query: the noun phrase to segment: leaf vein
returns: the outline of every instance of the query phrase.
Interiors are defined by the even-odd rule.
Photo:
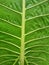
[[[1,6],[14,12],[19,14],[23,14],[22,13],[11,8],[5,5],[0,3],[0,7]]]
[[[49,26],[43,26],[43,27],[36,29],[25,34],[26,35],[28,35],[37,31],[44,29],[49,28]]]
[[[26,10],[27,10],[40,5],[48,1],[49,0],[45,0],[41,2],[30,7],[26,8]]]
[[[24,43],[26,44],[33,41],[41,40],[47,38],[49,38],[49,36],[43,36],[43,37],[32,39]]]
[[[34,16],[25,20],[26,21],[27,21],[38,18],[43,17],[49,16],[49,14],[42,14],[40,15]]]
[[[1,49],[5,50],[10,51],[19,55],[20,53],[9,49],[4,47],[0,47],[0,49]]]
[[[12,34],[2,31],[0,31],[0,32],[11,36],[18,39],[22,39]]]
[[[9,24],[14,26],[17,27],[21,28],[21,26],[15,24],[10,22],[11,21],[6,20],[2,18],[0,18],[0,20],[2,20],[8,23]]]
[[[17,45],[11,42],[4,40],[0,40],[0,41],[5,42],[14,46],[18,48],[19,49],[21,48]]]

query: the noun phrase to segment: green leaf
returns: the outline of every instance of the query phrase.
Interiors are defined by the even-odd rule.
[[[0,65],[49,65],[49,0],[0,0]]]

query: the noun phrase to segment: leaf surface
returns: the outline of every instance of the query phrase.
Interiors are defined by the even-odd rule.
[[[49,0],[0,0],[0,65],[49,65]]]

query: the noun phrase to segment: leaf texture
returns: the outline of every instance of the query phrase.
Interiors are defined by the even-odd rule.
[[[49,65],[49,0],[0,0],[0,65]]]

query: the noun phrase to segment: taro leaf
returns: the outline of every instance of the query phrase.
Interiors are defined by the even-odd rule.
[[[49,0],[0,0],[0,65],[49,65]]]

